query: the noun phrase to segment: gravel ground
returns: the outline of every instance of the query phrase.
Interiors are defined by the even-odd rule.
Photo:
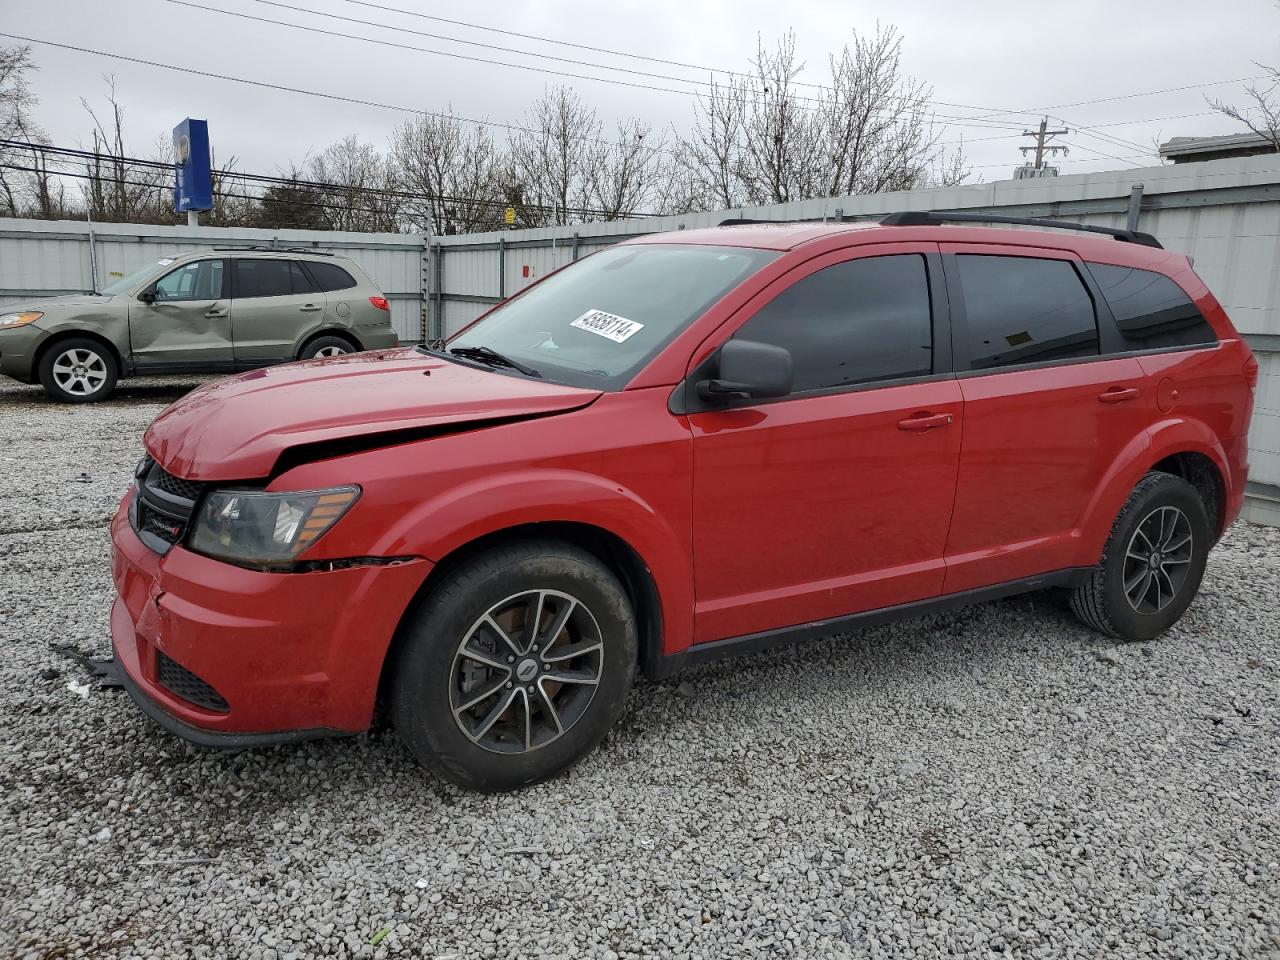
[[[142,429],[189,382],[135,381],[108,405],[64,408],[8,381],[0,389],[0,823],[0,956],[33,957],[687,957],[1135,956],[1280,958],[1280,531],[1237,524],[1214,553],[1200,598],[1172,633],[1150,645],[1117,645],[1086,630],[1045,600],[1021,598],[695,670],[664,684],[642,683],[606,745],[563,779],[513,795],[468,795],[421,774],[391,732],[231,755],[190,747],[159,730],[121,692],[96,688],[78,666],[49,650],[58,641],[106,654],[110,594],[106,523],[139,455]]]

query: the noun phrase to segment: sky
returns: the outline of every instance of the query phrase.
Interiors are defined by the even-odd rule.
[[[767,43],[793,29],[808,83],[828,80],[827,60],[856,32],[873,33],[877,23],[896,26],[904,37],[904,72],[932,86],[934,118],[941,144],[963,143],[973,182],[1006,179],[1020,160],[1021,133],[1047,114],[1053,127],[1067,127],[1069,154],[1056,160],[1063,174],[1155,165],[1156,143],[1170,138],[1239,132],[1237,123],[1212,112],[1204,97],[1243,101],[1242,79],[1260,75],[1259,62],[1280,65],[1280,6],[1272,0],[1130,0],[910,2],[879,0],[629,0],[625,2],[382,0],[0,0],[0,33],[415,110],[446,111],[474,119],[518,123],[527,107],[547,86],[564,82],[595,107],[607,130],[619,118],[635,116],[659,130],[687,132],[693,122],[695,97],[714,70],[746,70],[759,36]],[[102,108],[109,74],[123,103],[128,152],[143,157],[185,116],[207,119],[219,166],[233,156],[242,172],[275,173],[351,133],[384,149],[389,134],[412,113],[267,89],[32,42],[38,119],[56,146],[85,146],[92,126],[80,98]],[[215,9],[439,51],[426,53],[231,16]],[[590,76],[680,90],[675,93],[600,81]],[[529,69],[470,61],[442,53],[521,64]],[[475,25],[441,22],[411,12]],[[545,58],[586,61],[587,66]]]

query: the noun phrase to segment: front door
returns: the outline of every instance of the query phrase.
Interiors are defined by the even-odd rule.
[[[321,327],[326,311],[326,295],[316,289],[297,261],[273,258],[235,258],[233,262],[234,279],[232,309],[232,326],[237,366],[245,368],[293,360],[303,338]]]
[[[951,297],[956,365],[965,403],[965,436],[947,555],[946,593],[1003,583],[1098,560],[1080,557],[1080,525],[1107,473],[1154,416],[1155,402],[1137,358],[1104,356],[1093,293],[1074,254],[1039,248],[1029,257],[1026,248],[978,244],[943,244]]]
[[[129,317],[131,352],[137,373],[230,368],[233,358],[229,299],[226,295],[226,262],[221,259],[207,259],[189,262],[165,274],[139,294],[139,298],[130,304]]]
[[[731,408],[695,410],[688,415],[694,439],[695,633],[699,642],[749,634],[937,596],[945,578],[943,558],[960,452],[962,404],[959,385],[950,373],[939,261],[932,244],[885,244],[820,257],[779,280],[742,310],[746,318],[732,336],[785,347],[793,354],[794,393],[779,400],[741,402]]]

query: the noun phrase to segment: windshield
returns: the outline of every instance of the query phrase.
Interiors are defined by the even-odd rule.
[[[100,292],[105,295],[115,295],[124,293],[162,268],[171,265],[176,261],[172,258],[166,258],[146,265],[102,287]]]
[[[506,303],[449,342],[449,349],[486,347],[538,371],[545,378],[583,386],[617,390],[679,332],[744,279],[778,256],[775,251],[698,245],[648,244],[612,247],[572,265]]]

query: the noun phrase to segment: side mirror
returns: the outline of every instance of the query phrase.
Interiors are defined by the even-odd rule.
[[[791,392],[793,380],[792,359],[789,351],[782,347],[753,341],[732,339],[722,345],[718,360],[718,378],[697,382],[697,394],[703,401],[713,403],[736,399],[768,398],[786,396]]]
[[[154,290],[145,290],[138,294],[138,299],[142,302],[149,304],[155,303],[157,297]]]

